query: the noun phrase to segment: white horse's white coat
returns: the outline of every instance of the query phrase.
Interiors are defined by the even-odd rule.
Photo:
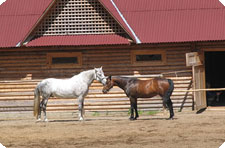
[[[48,98],[52,96],[60,98],[78,98],[79,106],[79,114],[80,120],[83,120],[83,112],[84,114],[83,106],[84,98],[88,93],[89,87],[94,80],[97,80],[103,84],[107,83],[106,82],[106,77],[104,76],[104,72],[102,71],[102,67],[100,68],[96,68],[92,70],[85,71],[68,79],[60,79],[50,78],[42,80],[37,86],[35,90],[34,109],[34,116],[36,116],[40,121],[41,115],[41,109],[43,109],[44,115],[44,120],[47,121],[46,113],[46,109]],[[42,96],[42,100],[40,104],[40,96]]]

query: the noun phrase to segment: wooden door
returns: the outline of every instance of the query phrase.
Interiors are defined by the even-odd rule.
[[[194,86],[193,84],[194,90],[199,89],[205,89],[205,75],[204,66],[202,65],[200,66],[193,66],[193,78]],[[206,98],[206,92],[204,91],[194,91],[194,97],[196,110],[198,111],[207,107]]]
[[[206,92],[204,91],[196,91],[198,89],[205,89],[205,70],[203,62],[204,60],[204,52],[192,52],[190,53],[186,53],[186,65],[188,66],[192,66],[193,78],[193,89],[196,90],[193,93],[194,95],[195,109],[198,111],[204,108],[206,108],[207,104],[206,103]]]

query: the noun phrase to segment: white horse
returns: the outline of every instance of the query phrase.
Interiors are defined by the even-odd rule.
[[[41,110],[43,110],[44,114],[44,121],[47,121],[46,110],[48,99],[50,97],[71,98],[78,98],[79,107],[79,120],[83,120],[83,116],[84,112],[83,105],[85,96],[88,94],[89,87],[93,81],[93,80],[97,80],[103,84],[103,86],[106,82],[106,78],[103,71],[101,66],[101,68],[95,68],[91,70],[84,71],[68,79],[59,79],[51,78],[45,79],[40,82],[35,89],[34,94],[34,115],[37,119],[39,122],[41,119]],[[42,100],[40,103],[40,96],[42,96]]]

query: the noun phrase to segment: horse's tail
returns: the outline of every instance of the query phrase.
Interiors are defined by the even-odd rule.
[[[34,103],[33,114],[37,119],[38,117],[38,116],[40,109],[40,97],[39,84],[38,84],[34,91]]]
[[[174,115],[173,108],[173,104],[171,98],[170,98],[173,92],[174,88],[174,84],[172,80],[170,79],[168,79],[169,87],[166,93],[165,97],[166,101],[165,99],[166,103],[166,105],[164,103],[164,107],[168,106],[167,107],[169,108],[170,113],[170,117],[168,118],[172,119]]]
[[[167,95],[169,98],[172,94],[174,89],[174,84],[172,80],[170,79],[168,79],[169,87],[169,89],[167,91]]]

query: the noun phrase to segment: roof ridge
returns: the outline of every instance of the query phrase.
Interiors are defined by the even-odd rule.
[[[191,10],[189,11],[196,10],[211,10],[216,9],[214,10],[218,9],[222,9],[221,10],[225,9],[225,7],[223,8],[200,8],[196,9],[198,8],[186,9],[166,9],[162,10],[164,9],[156,10],[147,10],[149,9],[145,10],[141,10],[129,11],[125,11],[121,10],[121,12],[149,12],[147,11],[152,12],[150,11],[154,12],[159,11],[159,12],[166,11],[187,11]]]
[[[26,16],[39,15],[43,13],[34,13],[32,14],[27,14],[15,15],[3,15],[5,14],[1,15],[0,13],[0,16]]]

